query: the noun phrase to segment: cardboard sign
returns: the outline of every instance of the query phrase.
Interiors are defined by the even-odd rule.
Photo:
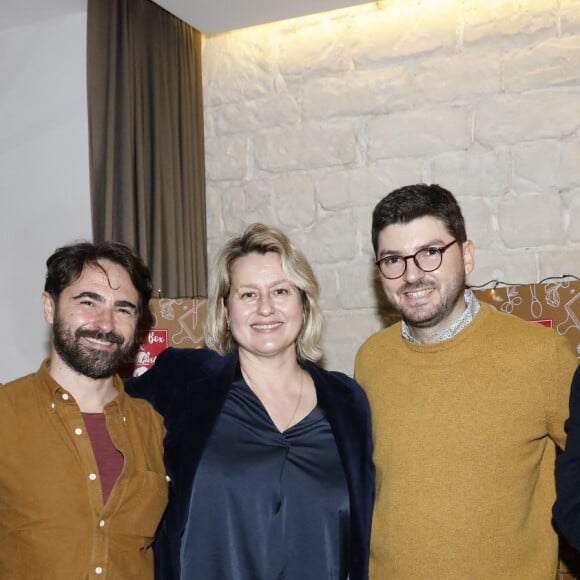
[[[516,315],[531,322],[535,322],[554,329],[557,333],[566,337],[570,342],[574,350],[580,359],[580,281],[555,280],[540,284],[509,286],[485,290],[473,290],[479,300],[488,303],[500,311]]]
[[[138,342],[139,346],[131,354],[128,360],[120,367],[119,374],[123,377],[138,376],[150,368],[154,363],[157,357],[167,347],[188,348],[200,348],[205,346],[203,335],[203,319],[205,315],[207,299],[203,298],[189,299],[151,299],[150,306],[153,316],[153,328],[140,335]]]

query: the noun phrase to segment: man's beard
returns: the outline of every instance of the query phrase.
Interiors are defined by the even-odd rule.
[[[125,344],[123,337],[112,332],[106,333],[100,330],[77,329],[74,334],[70,331],[64,328],[58,312],[56,312],[53,324],[53,342],[55,350],[66,364],[72,369],[82,375],[95,379],[107,378],[113,375],[122,361],[126,358],[133,345],[133,339]],[[108,341],[119,346],[113,351],[87,347],[82,341],[84,337]]]
[[[441,302],[434,306],[427,312],[417,312],[413,309],[402,308],[398,305],[392,304],[405,321],[410,326],[416,328],[431,328],[437,325],[448,316],[455,307],[458,301],[463,299],[465,288],[465,275],[462,278],[455,280],[448,289],[445,295],[441,296]],[[402,291],[416,291],[420,290],[424,287],[430,287],[432,286],[421,281],[416,283],[407,285]]]

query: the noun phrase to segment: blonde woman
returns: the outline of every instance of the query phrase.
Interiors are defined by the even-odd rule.
[[[280,230],[254,223],[240,236],[229,241],[218,255],[211,282],[205,324],[207,349],[169,349],[159,356],[153,369],[128,384],[131,394],[148,399],[166,420],[165,463],[171,480],[169,505],[156,546],[156,571],[159,579],[216,580],[365,580],[368,576],[369,541],[374,492],[370,415],[366,396],[354,380],[341,373],[325,371],[314,363],[321,355],[319,344],[323,319],[318,304],[318,284],[307,260]]]

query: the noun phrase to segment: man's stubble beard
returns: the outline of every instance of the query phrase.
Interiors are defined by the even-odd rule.
[[[415,309],[407,309],[390,301],[391,305],[394,309],[410,327],[419,328],[430,328],[436,326],[452,312],[458,302],[463,299],[466,279],[464,274],[454,282],[449,288],[446,295],[442,296],[439,304],[434,307],[430,312],[422,316],[420,312],[413,316]],[[406,285],[400,292],[405,292],[413,290],[417,291],[425,287],[433,287],[429,284],[425,284],[422,280],[414,284]]]

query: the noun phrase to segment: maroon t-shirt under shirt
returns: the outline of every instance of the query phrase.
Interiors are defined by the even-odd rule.
[[[105,504],[110,493],[123,468],[124,459],[122,454],[113,444],[106,427],[106,419],[104,413],[82,413],[83,418],[93,449],[101,480],[103,499]]]

